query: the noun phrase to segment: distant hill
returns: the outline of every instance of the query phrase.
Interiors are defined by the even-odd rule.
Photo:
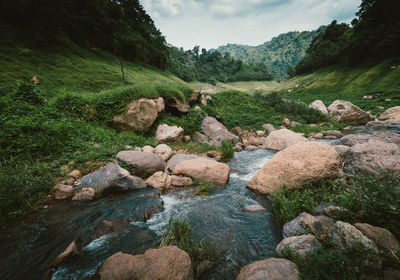
[[[291,67],[295,66],[304,56],[313,39],[320,33],[324,31],[326,27],[322,26],[315,31],[294,32],[290,32],[282,34],[263,44],[258,46],[252,46],[233,44],[228,44],[224,46],[221,46],[215,49],[223,54],[227,52],[235,59],[240,59],[247,64],[261,62],[266,63],[268,70],[274,74],[276,79],[283,79],[288,77],[287,70]],[[216,51],[213,49],[209,51]]]

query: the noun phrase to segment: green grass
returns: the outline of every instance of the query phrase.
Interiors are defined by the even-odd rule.
[[[215,184],[212,183],[207,181],[198,181],[194,183],[199,187],[195,190],[195,194],[199,196],[208,196],[212,195],[215,190],[217,189],[215,185]]]

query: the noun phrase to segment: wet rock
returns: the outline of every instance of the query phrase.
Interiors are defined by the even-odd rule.
[[[171,97],[167,99],[166,104],[166,110],[175,114],[184,114],[190,111],[190,106],[187,104],[186,104],[177,98],[175,97]]]
[[[206,260],[204,261],[203,261],[198,265],[197,266],[196,271],[196,275],[197,279],[208,270],[212,268],[214,265],[214,263],[210,261]]]
[[[98,193],[111,192],[119,192],[123,191],[132,190],[142,189],[146,187],[146,183],[138,177],[131,176],[128,171],[122,168],[118,165],[114,163],[110,163],[106,165],[106,166],[95,172],[82,177],[81,184],[82,188],[91,188],[95,189]]]
[[[57,266],[70,260],[70,259],[75,257],[81,255],[81,239],[79,238],[77,238],[71,242],[67,247],[54,261],[52,265],[55,266]]]
[[[169,159],[166,165],[166,170],[170,172],[171,172],[174,170],[175,166],[182,162],[192,159],[205,158],[205,157],[200,156],[193,154],[177,154],[173,156],[172,156],[170,160]]]
[[[202,123],[202,127],[204,134],[210,139],[209,143],[216,146],[220,146],[222,140],[226,140],[232,142],[232,143],[238,140],[238,137],[229,132],[225,127],[225,126],[212,117],[207,117],[205,118],[204,118]]]
[[[285,186],[289,189],[300,188],[308,184],[327,178],[334,178],[338,176],[341,165],[341,161],[340,157],[333,147],[325,143],[315,142],[305,142],[290,146],[284,150],[279,152],[270,160],[265,163],[261,170],[258,171],[246,186],[257,193],[268,194]]]
[[[317,110],[324,114],[328,114],[328,110],[324,103],[322,103],[324,102],[320,100],[316,100],[310,104],[309,107],[310,108],[316,109]]]
[[[129,221],[125,220],[103,220],[97,227],[93,236],[94,239],[98,239],[102,236],[118,231],[120,231],[126,228],[130,225]]]
[[[100,280],[113,280],[117,279],[122,280],[134,279],[143,280],[151,280],[155,279],[162,280],[192,280],[193,278],[192,263],[187,253],[175,246],[169,246],[158,249],[149,249],[144,254],[135,256],[118,252],[107,259],[100,268],[98,273]]]
[[[359,230],[368,238],[374,242],[378,247],[379,248],[388,250],[394,252],[398,251],[400,249],[398,241],[392,233],[386,229],[378,227],[373,226],[365,223],[357,223],[356,222],[355,227]]]
[[[171,186],[171,176],[161,171],[155,173],[145,181],[150,186],[156,189],[161,190],[169,189]]]
[[[170,126],[167,124],[163,124],[158,126],[156,134],[156,140],[160,142],[180,142],[184,139],[183,138],[184,129],[180,127],[176,126]]]
[[[248,205],[244,207],[244,210],[248,212],[257,212],[266,211],[266,209],[260,205],[256,204],[252,205]]]
[[[304,257],[309,253],[318,249],[322,248],[322,246],[318,240],[317,239],[317,238],[312,235],[303,235],[299,236],[294,236],[283,239],[277,246],[276,248],[276,252],[277,256],[281,256],[284,251],[289,250],[300,255]]]
[[[154,148],[148,145],[147,145],[143,147],[142,150],[143,152],[148,153],[154,153]]]
[[[336,136],[334,137],[339,138],[343,137],[343,133],[341,131],[337,130],[326,130],[328,131],[323,131],[322,134],[328,136]]]
[[[254,262],[246,266],[241,269],[239,274],[235,280],[259,280],[263,279],[274,280],[299,280],[299,274],[298,269],[296,264],[288,260],[279,258],[270,258],[263,260]]]
[[[143,99],[136,100],[127,105],[127,109],[124,113],[113,118],[113,126],[120,130],[131,130],[138,133],[144,133],[148,132],[157,118],[162,106],[159,99],[149,99],[141,98]]]
[[[350,102],[339,100],[335,100],[328,108],[329,113],[332,118],[337,121],[347,123],[353,125],[360,125],[365,124],[374,119],[370,114],[364,111]]]
[[[263,145],[263,149],[268,149],[281,151],[290,146],[298,143],[307,142],[306,138],[290,130],[286,129],[279,129],[281,130],[276,130],[271,132],[266,139]]]
[[[154,153],[160,156],[161,156],[164,161],[167,161],[172,157],[173,153],[172,149],[167,145],[165,144],[159,144],[161,145],[156,146],[154,150]]]
[[[68,199],[72,197],[74,192],[74,188],[70,185],[65,185],[59,184],[55,186],[54,190],[54,198],[57,200],[63,200]]]
[[[158,155],[149,153],[132,151],[122,151],[117,154],[117,159],[121,160],[134,165],[135,167],[133,171],[134,174],[142,178],[146,178],[158,171],[165,171],[165,161]]]
[[[275,128],[272,124],[271,124],[264,124],[263,127],[269,134],[276,129]]]
[[[186,177],[173,175],[171,177],[171,182],[172,186],[177,187],[188,187],[193,185],[193,181],[190,177]]]
[[[83,188],[80,192],[76,193],[72,199],[74,201],[91,201],[95,199],[96,195],[95,190],[92,188]]]
[[[229,178],[230,169],[228,165],[223,163],[217,162],[213,160],[201,158],[184,161],[175,166],[173,171],[173,175],[181,175],[190,177],[196,180],[204,180],[215,184],[221,186],[226,184]]]
[[[400,106],[397,106],[387,109],[384,113],[383,112],[379,118],[379,120],[383,121],[387,123],[396,122],[400,122]]]

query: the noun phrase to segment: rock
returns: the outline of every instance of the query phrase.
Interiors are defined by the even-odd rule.
[[[80,179],[81,177],[81,172],[78,170],[72,170],[72,171],[68,173],[68,176],[72,177],[76,179]]]
[[[155,173],[145,181],[150,186],[156,189],[161,190],[169,189],[171,186],[171,176],[161,171]]]
[[[319,205],[314,208],[314,212],[318,214],[323,214],[324,209],[330,206],[338,206],[333,202],[321,202]]]
[[[383,276],[383,280],[400,280],[400,270],[386,270],[388,271],[384,271]]]
[[[173,175],[171,177],[171,182],[172,186],[177,187],[188,187],[193,185],[193,181],[190,177],[186,177]]]
[[[236,135],[238,135],[242,134],[242,129],[240,127],[236,127],[232,129],[232,133]]]
[[[187,104],[186,104],[180,100],[175,97],[171,97],[167,99],[166,104],[166,110],[172,113],[179,114],[183,114],[189,112],[190,108],[191,107]]]
[[[207,157],[214,158],[218,157],[219,155],[219,153],[217,151],[213,150],[209,151],[207,151]]]
[[[382,128],[387,128],[388,126],[388,124],[387,123],[383,121],[379,121],[375,120],[376,121],[371,121],[366,124],[367,127]]]
[[[351,147],[357,144],[361,144],[366,143],[369,141],[375,140],[382,141],[390,143],[393,143],[400,146],[400,135],[399,133],[395,133],[388,131],[376,131],[371,134],[350,134],[345,136],[338,140],[333,143],[335,145],[345,145]]]
[[[267,137],[263,145],[264,150],[265,149],[278,150],[278,151],[283,150],[288,147],[295,144],[304,142],[308,142],[306,138],[290,130],[286,129],[279,129],[281,130],[276,130],[271,132]]]
[[[361,109],[350,102],[340,100],[336,100],[327,108],[331,117],[337,121],[347,123],[353,125],[360,125],[365,124],[374,119],[371,115]]]
[[[67,247],[54,261],[52,265],[55,266],[57,266],[69,260],[74,257],[81,255],[81,244],[82,242],[80,238],[77,238],[71,242]]]
[[[257,193],[264,194],[268,194],[279,189],[285,185],[288,189],[300,188],[308,184],[327,178],[334,178],[338,176],[341,165],[341,161],[340,157],[333,147],[325,143],[315,142],[305,142],[290,146],[284,150],[279,152],[270,160],[265,163],[261,170],[258,171],[246,186]]]
[[[248,212],[255,212],[266,211],[266,209],[260,205],[256,204],[254,205],[248,205],[244,207],[244,210]]]
[[[156,134],[156,140],[160,142],[180,142],[184,139],[183,138],[184,129],[180,127],[176,126],[170,126],[166,124],[163,124],[158,126]]]
[[[350,148],[348,146],[342,145],[338,145],[334,146],[334,147],[336,151],[340,156],[342,158],[344,158],[345,154]]]
[[[163,112],[165,109],[165,103],[163,98],[162,97],[158,97],[160,98],[154,99],[152,100],[156,103],[158,110],[159,113]]]
[[[147,145],[143,147],[142,150],[143,152],[148,153],[154,153],[154,148],[148,145]]]
[[[132,150],[135,151],[143,152],[142,151],[142,149],[140,147],[136,147]]]
[[[352,147],[346,152],[344,158],[345,162],[344,171],[350,173],[356,173],[366,171],[372,174],[377,174],[381,170],[390,170],[396,175],[400,174],[400,146],[393,143],[389,143],[385,141],[377,140],[369,140],[368,142],[361,144],[357,144]]]
[[[132,130],[137,133],[144,133],[148,132],[157,118],[159,113],[161,109],[160,100],[156,99],[149,99],[141,98],[143,99],[136,100],[127,105],[127,111],[120,115],[114,116],[113,121],[113,126],[120,130]]]
[[[234,150],[237,152],[241,152],[243,150],[242,146],[238,145],[235,145]]]
[[[318,240],[317,239],[317,238],[311,235],[303,235],[299,236],[294,236],[283,239],[277,246],[276,248],[276,252],[277,256],[281,256],[284,251],[289,250],[302,256],[302,257],[306,257],[307,254],[311,252],[319,249],[323,247],[322,246]]]
[[[271,124],[265,124],[262,126],[269,134],[276,129],[275,128],[272,124]]]
[[[235,280],[263,280],[261,279],[270,280],[299,280],[299,274],[298,269],[296,264],[288,260],[279,258],[270,258],[263,260],[254,262],[246,266],[241,269],[239,274]]]
[[[132,279],[145,280],[151,280],[155,279],[162,280],[193,280],[192,263],[187,253],[175,246],[169,246],[158,249],[149,249],[144,254],[135,256],[118,252],[107,259],[100,268],[98,272],[99,278],[101,280],[128,280]]]
[[[221,186],[226,184],[229,178],[230,169],[228,165],[223,163],[217,162],[213,160],[201,158],[184,161],[175,166],[173,171],[173,175],[179,175],[188,176],[196,180],[204,180],[215,184]]]
[[[323,134],[321,133],[316,133],[313,137],[313,138],[318,139],[322,139],[323,138]]]
[[[259,146],[264,144],[266,140],[266,138],[260,137],[262,138],[258,137],[251,136],[250,138],[249,136],[249,141],[251,145],[255,146]]]
[[[192,136],[186,135],[184,137],[184,142],[186,142],[186,143],[191,141],[192,140],[191,137]]]
[[[207,117],[203,119],[202,126],[205,135],[209,138],[210,138],[210,144],[217,146],[220,146],[222,140],[226,140],[232,142],[238,141],[238,137],[229,132],[225,127],[225,126],[212,117]]]
[[[206,136],[203,134],[199,132],[195,132],[193,135],[193,141],[197,142],[198,143],[207,143],[209,142],[207,136]]]
[[[102,236],[118,231],[120,231],[130,226],[130,224],[128,220],[103,220],[96,228],[93,238],[96,239],[100,238]]]
[[[337,137],[336,136],[328,135],[329,136],[324,136],[323,139],[332,140],[337,139]]]
[[[157,155],[161,156],[164,161],[167,161],[172,157],[173,153],[172,149],[167,145],[165,144],[161,144],[157,146],[156,146],[154,150],[154,153]]]
[[[376,244],[378,248],[385,249],[394,252],[400,250],[399,244],[397,240],[393,234],[389,231],[388,230],[383,228],[377,227],[364,223],[357,223],[356,222],[355,227],[362,232],[365,236],[371,240]]]
[[[261,137],[265,135],[267,133],[265,131],[261,130],[257,130],[256,133],[257,137]]]
[[[328,136],[334,136],[338,138],[339,138],[343,137],[343,133],[341,131],[337,130],[326,130],[328,131],[323,131],[322,134]]]
[[[256,146],[250,145],[246,147],[245,150],[249,151],[253,151],[258,149]]]
[[[80,192],[76,193],[72,199],[74,201],[91,201],[95,199],[96,194],[94,189],[92,188],[83,188]]]
[[[68,199],[72,197],[74,192],[74,188],[70,185],[65,185],[59,184],[55,186],[54,190],[55,190],[54,194],[54,198],[57,200],[63,200]]]
[[[282,125],[285,127],[289,127],[291,122],[288,118],[284,118],[282,121]]]
[[[143,152],[127,151],[122,151],[117,154],[117,159],[124,161],[131,164],[135,165],[133,172],[136,176],[138,176],[142,178],[146,178],[158,171],[165,171],[165,162],[159,155],[148,153]]]
[[[374,252],[378,252],[377,248],[373,241],[372,241],[362,234],[363,233],[350,224],[345,222],[337,221],[333,227],[328,234],[328,240],[336,247],[340,249],[354,248],[354,246],[359,246],[364,249],[371,250]]]
[[[32,76],[30,80],[32,83],[36,85],[40,85],[40,81],[39,80],[36,76]]]
[[[379,119],[379,120],[383,121],[387,123],[396,122],[400,122],[400,106],[396,106],[386,110],[384,113],[382,113]]]
[[[193,91],[193,92],[190,97],[189,100],[189,104],[191,105],[195,104],[199,102],[201,96],[201,92],[199,91]]]
[[[302,213],[293,220],[285,224],[283,228],[283,237],[285,238],[289,237],[302,235],[311,232],[319,239],[325,239],[326,235],[333,226],[334,224],[334,220],[328,217],[324,216],[313,216],[307,213]]]
[[[328,114],[328,110],[324,103],[322,103],[324,102],[320,100],[316,100],[310,104],[309,107],[310,108],[316,109],[317,110],[324,114]]]
[[[170,160],[167,163],[166,167],[166,171],[170,171],[171,172],[174,170],[175,166],[182,162],[192,159],[205,158],[205,157],[200,156],[192,154],[177,154],[173,156],[172,156]]]
[[[60,181],[60,184],[67,185],[71,186],[74,185],[77,180],[78,179],[76,179],[73,177],[69,177],[64,180]]]
[[[342,207],[334,205],[330,205],[332,206],[326,206],[328,207],[324,208],[323,213],[327,216],[335,219],[339,218],[343,215],[348,212],[348,210]]]
[[[201,98],[201,103],[203,106],[207,106],[208,105],[208,101],[206,97],[207,96],[202,95]]]
[[[202,274],[213,267],[214,265],[214,263],[207,260],[204,260],[197,266],[196,271],[196,276],[198,280]]]
[[[301,125],[301,123],[295,121],[291,121],[290,126],[291,127],[293,128]]]
[[[118,165],[114,163],[110,163],[106,165],[106,166],[95,172],[82,177],[81,184],[82,188],[91,188],[95,189],[98,193],[111,192],[118,192],[122,191],[142,189],[146,187],[146,183],[138,177],[131,176],[129,172]]]

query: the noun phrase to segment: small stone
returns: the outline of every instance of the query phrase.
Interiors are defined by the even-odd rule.
[[[240,145],[236,145],[234,148],[235,151],[237,152],[241,152],[243,150],[241,146]]]
[[[218,152],[214,150],[210,151],[207,152],[207,157],[214,158],[216,158],[218,156]]]
[[[339,218],[339,217],[347,212],[348,212],[348,210],[342,207],[338,206],[327,206],[323,211],[323,213],[327,216],[335,219]]]
[[[92,188],[83,188],[82,191],[76,194],[75,195],[72,199],[74,201],[90,201],[95,199],[95,190]]]
[[[67,199],[71,197],[72,197],[74,190],[72,186],[68,185],[62,185],[60,184],[55,187],[55,191],[54,196],[56,200],[62,200]]]
[[[80,238],[76,238],[76,239],[72,241],[62,253],[54,260],[53,265],[53,266],[57,266],[62,263],[75,256],[79,256],[81,253],[81,242]]]
[[[192,136],[186,135],[184,137],[184,142],[190,142],[192,140],[191,137]]]
[[[289,127],[291,122],[288,118],[284,118],[282,121],[282,125],[286,127]]]
[[[80,179],[81,177],[81,172],[79,170],[75,169],[68,173],[69,176],[74,178],[76,179]]]
[[[265,135],[266,133],[266,132],[262,130],[258,130],[257,132],[256,130],[256,135],[259,137],[261,137]]]
[[[254,205],[248,205],[244,207],[244,210],[248,212],[255,212],[266,211],[266,209],[260,205],[256,204]]]

